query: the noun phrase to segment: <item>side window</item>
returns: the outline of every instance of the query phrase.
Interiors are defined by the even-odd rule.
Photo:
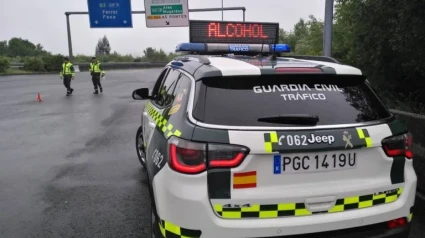
[[[168,116],[176,113],[183,107],[187,104],[189,92],[190,92],[191,80],[186,76],[182,74],[182,75],[177,84],[172,97],[173,98],[172,105],[172,106],[168,112]]]
[[[155,84],[153,89],[152,90],[152,94],[150,94],[156,97],[159,93],[160,86],[161,86],[165,78],[166,77],[169,70],[168,67],[167,69],[163,70],[159,77],[158,78]]]
[[[155,101],[155,103],[159,105],[160,106],[166,106],[172,103],[173,97],[174,89],[179,78],[181,74],[178,70],[171,69],[168,74],[164,82],[160,87],[158,95]]]

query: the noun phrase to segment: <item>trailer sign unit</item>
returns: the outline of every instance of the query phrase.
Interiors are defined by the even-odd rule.
[[[246,22],[203,21],[191,20],[189,25],[190,33],[190,42],[195,43],[225,43],[248,44],[278,44],[279,23]]]

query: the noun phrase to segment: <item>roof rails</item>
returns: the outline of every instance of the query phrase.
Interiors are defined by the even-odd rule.
[[[331,57],[323,56],[315,56],[297,55],[289,55],[285,56],[281,56],[283,57],[299,59],[311,60],[327,62],[341,64],[339,61]]]

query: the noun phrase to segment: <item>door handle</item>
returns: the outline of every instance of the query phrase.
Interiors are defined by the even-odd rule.
[[[152,128],[155,128],[156,124],[155,126],[155,123],[149,122],[149,126]]]

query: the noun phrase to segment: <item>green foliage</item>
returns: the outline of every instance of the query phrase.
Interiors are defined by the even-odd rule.
[[[42,45],[38,44],[36,45],[26,39],[18,38],[14,38],[10,39],[7,46],[5,48],[4,42],[2,43],[0,47],[2,51],[5,51],[7,56],[11,57],[22,56],[20,57],[27,56],[40,56],[48,54],[48,52],[44,50]]]
[[[114,51],[112,54],[106,55],[102,55],[98,56],[98,60],[102,62],[134,62],[134,57],[131,55],[121,55]]]
[[[384,101],[389,107],[418,112],[423,112],[425,101],[425,46],[425,17],[425,1],[421,0],[401,1],[392,0],[380,1],[336,0],[335,10],[332,49],[333,57],[343,63],[358,67],[365,73]],[[290,54],[305,55],[322,55],[323,41],[323,23],[311,15],[308,20],[301,19],[294,27],[293,31],[289,32],[282,29],[280,33],[280,42],[289,44],[292,50]]]
[[[3,56],[0,56],[0,73],[5,73],[6,71],[10,66],[10,62],[8,58]]]
[[[41,58],[44,64],[45,70],[49,72],[54,72],[54,71],[58,72],[61,71],[61,68],[63,61],[64,56],[60,54],[55,54],[57,55],[47,55]]]
[[[39,58],[35,57],[27,57],[24,61],[24,65],[23,69],[27,71],[39,72],[43,72],[46,71],[44,62]]]
[[[75,56],[74,55],[73,63],[88,63],[90,62],[92,57],[91,56],[81,55],[83,54],[79,54]]]
[[[420,0],[402,1],[389,0],[385,1],[368,1],[338,0],[336,7],[336,20],[334,46],[334,56],[345,62],[359,67],[371,80],[372,84],[388,98],[392,103],[396,97],[407,105],[417,108],[422,108],[425,102],[425,60],[425,30],[425,17],[425,2]]]
[[[95,51],[95,55],[99,56],[100,55],[109,55],[111,50],[111,47],[109,41],[105,35],[103,38],[98,41]]]
[[[308,22],[301,18],[299,21],[294,27],[294,31],[290,32],[284,31],[282,28],[280,31],[280,42],[288,44],[293,52],[299,55],[322,55],[323,37],[323,29],[324,25],[322,21],[317,20],[314,16],[310,15]]]
[[[168,62],[172,60],[172,59],[176,57],[176,54],[172,53],[166,54],[162,49],[158,50],[154,48],[150,47],[149,47],[144,50],[144,55],[141,59],[142,62]]]
[[[8,46],[7,41],[0,41],[0,56],[6,56],[7,54]]]

